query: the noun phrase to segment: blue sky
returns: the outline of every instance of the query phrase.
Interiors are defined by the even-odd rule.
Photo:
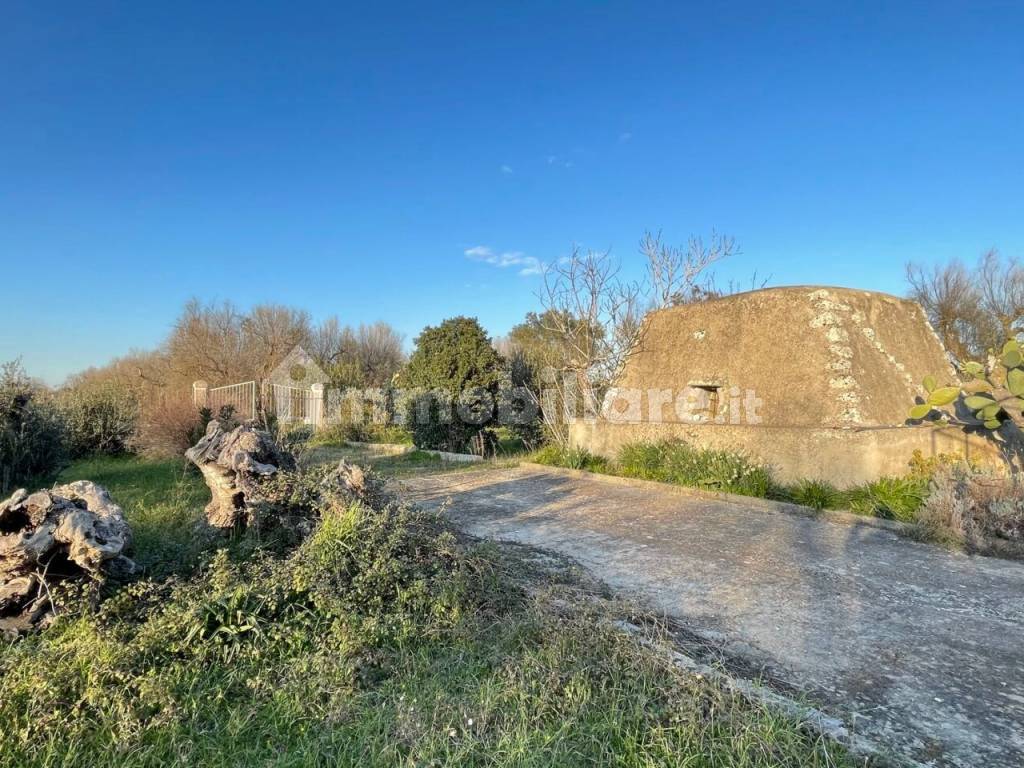
[[[559,258],[575,242],[635,260],[637,239],[650,227],[676,242],[713,227],[736,236],[744,254],[719,270],[721,281],[770,274],[772,284],[823,283],[903,293],[903,263],[974,257],[991,246],[1024,258],[1024,6],[1020,3],[490,3],[456,4],[15,2],[0,8],[0,360],[21,356],[31,372],[55,383],[76,370],[161,341],[186,298],[282,302],[351,322],[387,319],[408,335],[455,313],[476,315],[493,334],[502,334],[535,305],[536,265]]]

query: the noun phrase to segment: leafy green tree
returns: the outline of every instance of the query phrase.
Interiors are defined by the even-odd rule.
[[[546,369],[561,371],[569,369],[573,362],[572,348],[566,339],[566,334],[557,329],[564,327],[572,327],[574,331],[582,328],[582,322],[569,316],[556,317],[556,310],[547,310],[541,313],[529,311],[523,321],[512,328],[507,337],[507,343],[510,348],[521,355],[525,363],[538,373]],[[602,331],[595,327],[592,334],[599,335]]]
[[[444,321],[438,326],[425,328],[415,341],[415,349],[400,377],[400,386],[418,389],[420,393],[409,399],[407,407],[407,423],[418,447],[462,452],[486,436],[487,427],[495,422],[497,394],[503,378],[503,362],[476,318],[456,317]]]

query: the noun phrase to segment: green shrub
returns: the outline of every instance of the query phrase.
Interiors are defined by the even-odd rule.
[[[583,448],[572,448],[567,451],[565,455],[566,465],[568,468],[601,473],[610,470],[610,463],[603,457],[591,453],[587,450]]]
[[[311,440],[313,445],[330,445],[339,446],[349,442],[356,442],[409,445],[413,444],[412,434],[404,426],[397,424],[360,423],[345,421],[332,424],[318,431]]]
[[[836,488],[827,482],[814,480],[805,480],[785,489],[786,500],[818,510],[833,509],[841,505],[842,495]]]
[[[291,422],[278,427],[277,431],[274,436],[278,443],[286,450],[293,453],[298,453],[311,443],[315,434],[314,426],[300,422]]]
[[[138,424],[139,414],[139,403],[137,397],[126,386],[110,380],[84,381],[65,388],[58,393],[57,403],[66,429],[68,449],[72,457],[92,455],[120,455],[131,451]]]
[[[563,466],[564,454],[564,450],[559,446],[555,444],[547,444],[536,451],[530,457],[533,462],[550,466]]]
[[[405,405],[405,420],[418,447],[462,453],[469,449],[474,439],[495,422],[498,390],[503,377],[502,362],[482,327],[475,318],[457,317],[443,321],[439,327],[426,327],[416,340],[416,348],[401,375],[402,385],[418,389],[422,394],[410,398]]]
[[[30,379],[18,361],[0,365],[0,494],[6,495],[13,487],[25,484],[34,477],[47,475],[56,471],[66,456],[65,433],[59,412],[49,393]]]
[[[928,490],[928,479],[912,476],[904,477],[884,477],[870,483],[852,489],[844,493],[847,506],[853,513],[906,522],[913,522],[919,509],[927,496]]]
[[[505,361],[507,381],[503,383],[500,394],[499,419],[507,430],[528,450],[534,450],[543,444],[545,435],[545,427],[540,407],[541,397],[541,385],[537,370],[525,353],[520,349],[514,348]]]

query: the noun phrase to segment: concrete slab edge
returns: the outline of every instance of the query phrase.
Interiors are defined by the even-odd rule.
[[[365,449],[387,455],[402,455],[416,450],[414,445],[402,444],[377,443],[357,441],[344,441],[347,446],[358,448]]]
[[[419,448],[413,445],[403,444],[373,443],[356,441],[346,441],[346,445],[378,452],[385,455],[402,455],[416,451],[440,457],[444,461],[452,462],[471,463],[483,461],[483,457],[473,454],[466,454]]]

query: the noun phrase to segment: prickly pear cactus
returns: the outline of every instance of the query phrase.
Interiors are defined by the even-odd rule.
[[[926,377],[923,384],[927,396],[909,410],[909,418],[914,421],[930,420],[967,426],[980,425],[989,430],[998,430],[1007,420],[1024,427],[1024,351],[1016,339],[1010,339],[999,352],[991,351],[989,366],[973,361],[965,363],[961,369],[968,382],[939,386],[933,375]],[[973,413],[973,420],[959,416],[957,411]],[[953,411],[945,410],[954,405]]]

